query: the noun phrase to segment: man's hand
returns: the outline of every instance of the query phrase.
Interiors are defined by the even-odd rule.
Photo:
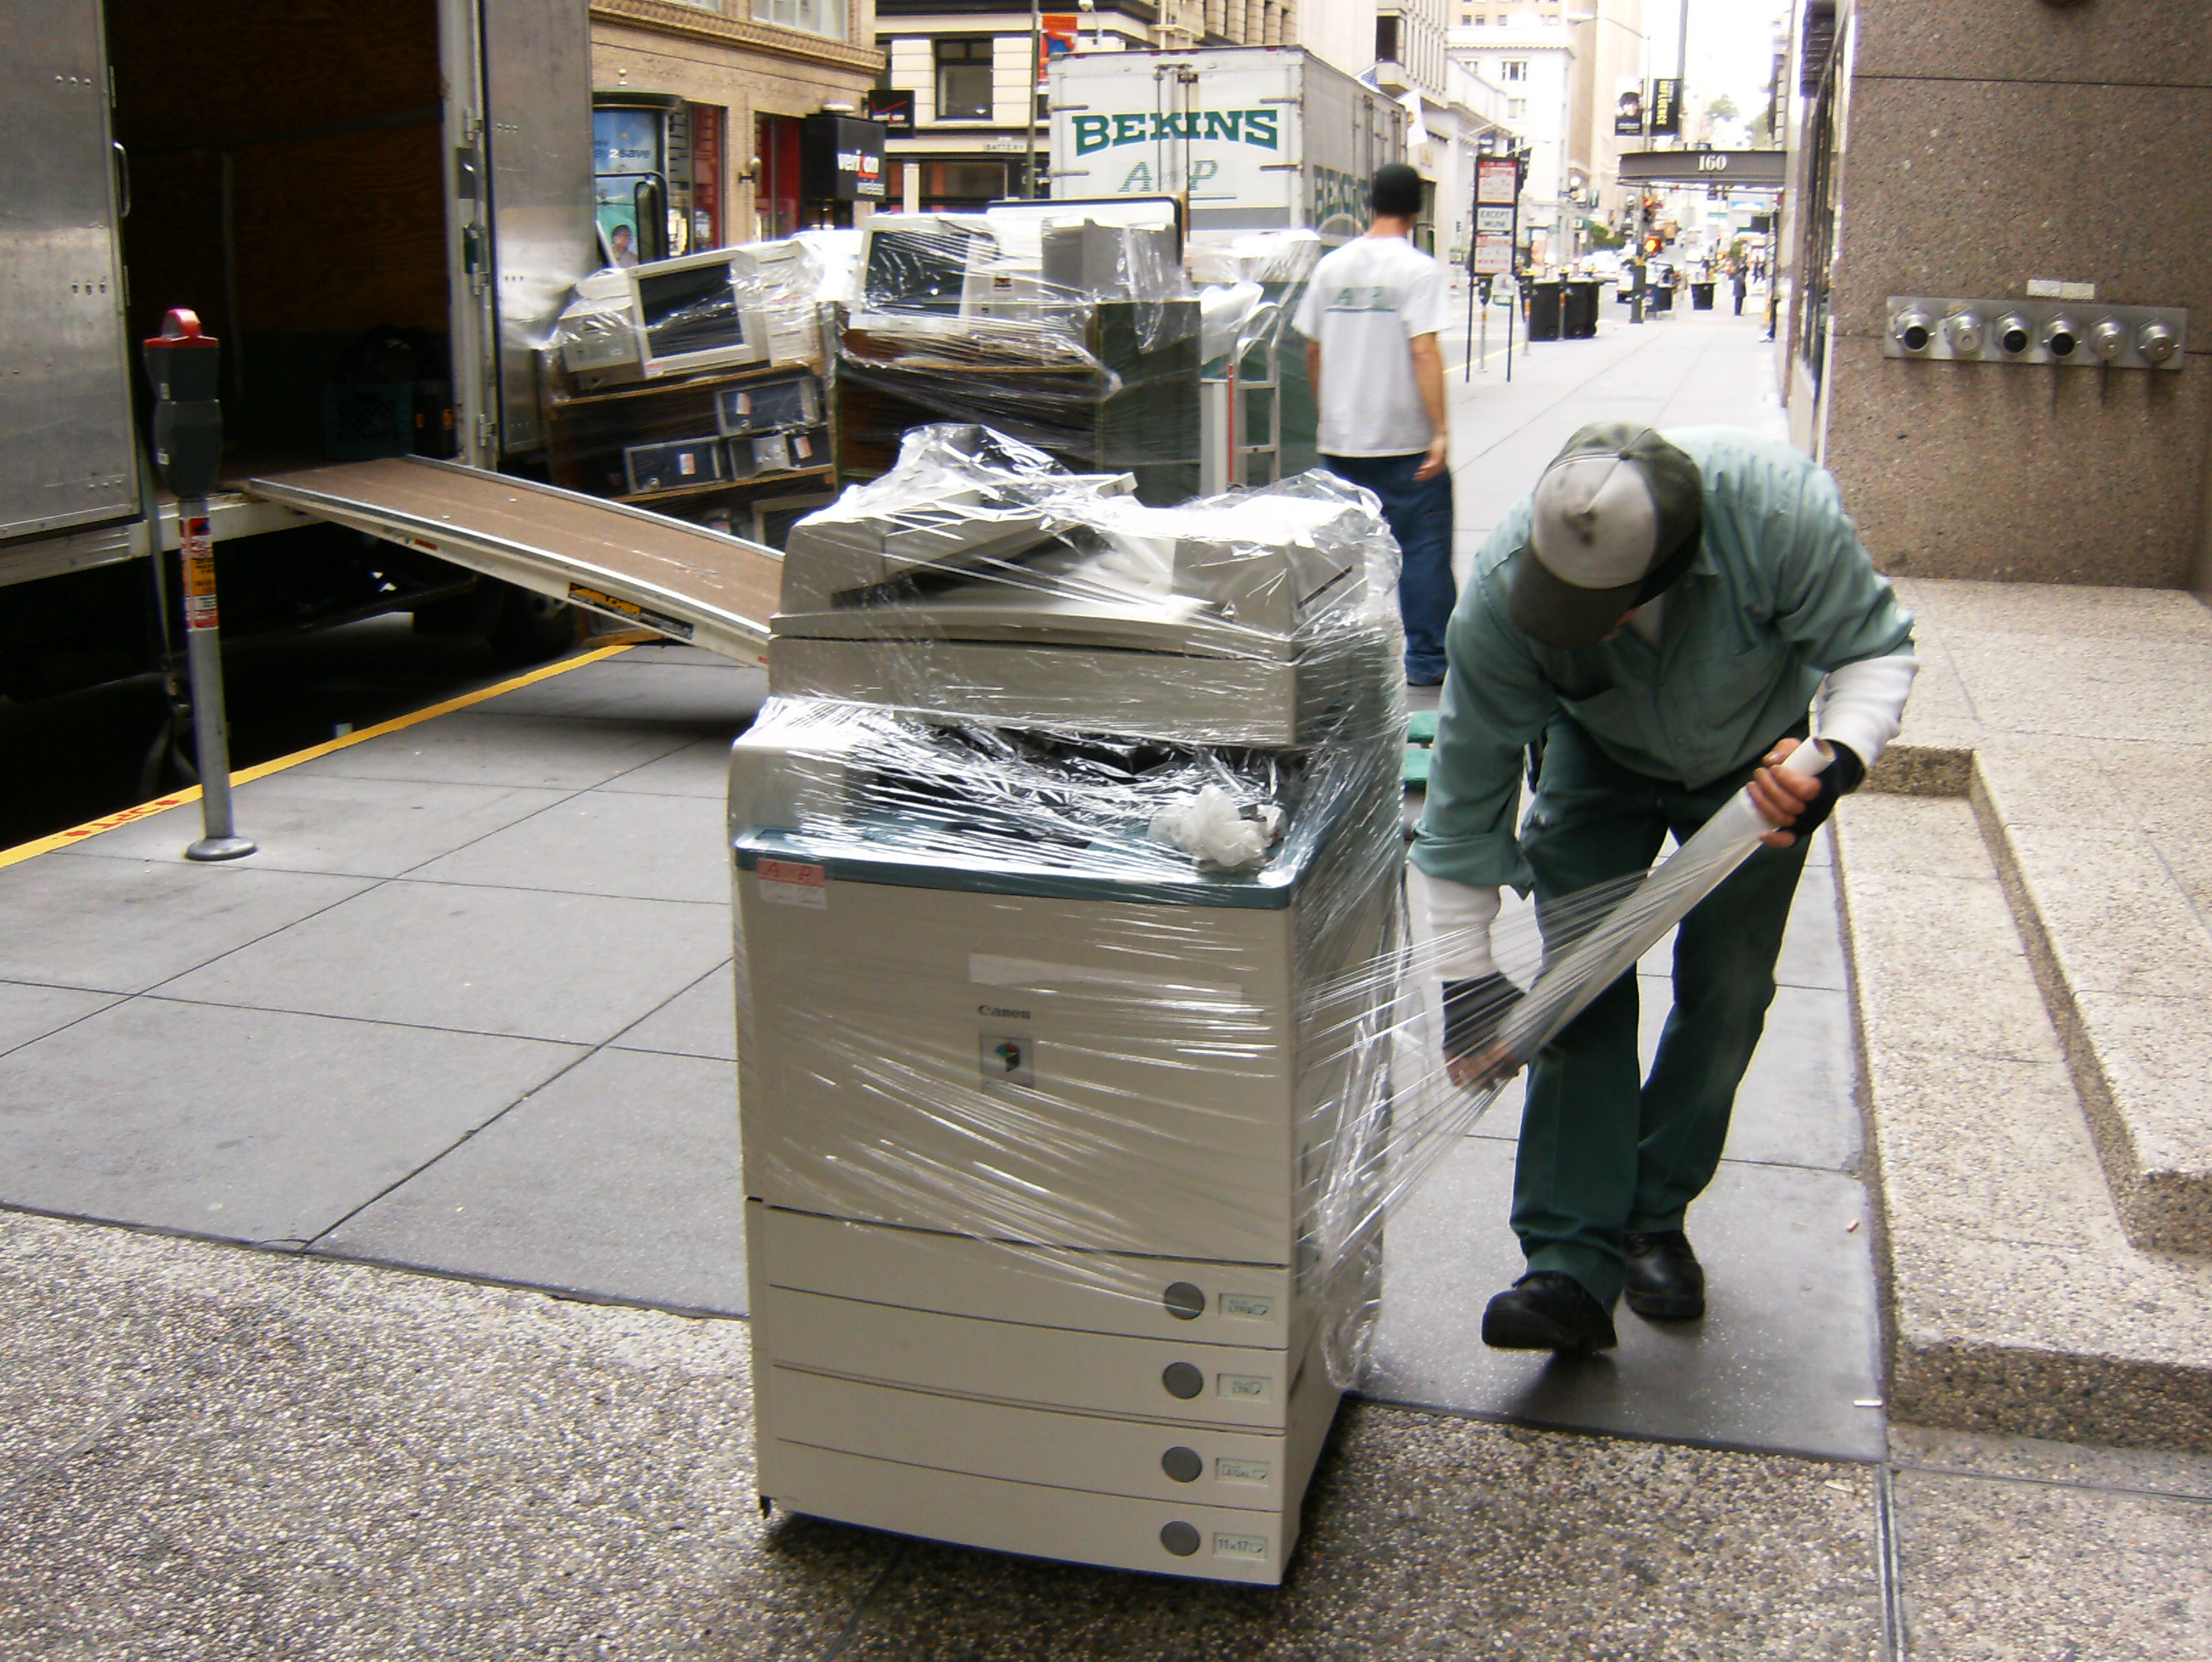
[[[1757,807],[1776,827],[1759,839],[1769,846],[1787,849],[1826,820],[1837,800],[1857,788],[1866,774],[1863,762],[1846,746],[1830,744],[1831,762],[1820,774],[1810,776],[1780,770],[1780,765],[1804,740],[1784,737],[1764,758],[1748,788]]]
[[[1496,1034],[1504,1015],[1522,995],[1520,989],[1506,976],[1496,972],[1474,979],[1447,982],[1443,984],[1444,1018],[1443,1047],[1448,1074],[1455,1085],[1478,1090],[1504,1083],[1518,1071],[1522,1063],[1497,1042]]]
[[[1431,441],[1426,449],[1425,454],[1414,476],[1416,482],[1423,482],[1434,478],[1444,472],[1449,464],[1449,435],[1440,431]]]

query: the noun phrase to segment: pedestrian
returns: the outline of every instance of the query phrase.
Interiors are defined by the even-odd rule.
[[[1705,1311],[1704,1274],[1685,1230],[1685,1212],[1716,1172],[1738,1086],[1759,1038],[1774,987],[1772,972],[1810,835],[1896,734],[1915,672],[1911,619],[1873,566],[1826,472],[1787,444],[1718,426],[1661,433],[1629,423],[1599,423],[1579,431],[1485,544],[1449,629],[1449,673],[1413,861],[1427,875],[1444,985],[1446,1059],[1456,1081],[1479,1086],[1519,1068],[1492,1040],[1518,989],[1496,968],[1488,939],[1504,884],[1534,892],[1542,924],[1564,898],[1648,868],[1668,833],[1683,841],[1746,784],[1777,831],[1680,922],[1673,963],[1674,1004],[1648,1077],[1638,1068],[1638,985],[1633,968],[1598,996],[1529,1066],[1510,1215],[1528,1272],[1488,1303],[1481,1332],[1487,1345],[1574,1352],[1613,1347],[1615,1300],[1650,1320],[1692,1319]],[[1814,695],[1832,762],[1815,778],[1775,770],[1805,735]],[[1541,741],[1533,802],[1516,832],[1524,753]]]
[[[1452,569],[1453,506],[1440,336],[1448,315],[1446,275],[1437,261],[1415,249],[1409,240],[1419,213],[1422,182],[1411,166],[1389,162],[1376,172],[1370,183],[1370,228],[1318,261],[1293,321],[1306,339],[1307,365],[1319,409],[1319,451],[1327,471],[1375,493],[1401,553],[1399,603],[1406,636],[1405,673],[1409,685],[1438,685],[1445,674],[1445,631],[1456,597]]]
[[[1732,266],[1731,283],[1735,316],[1741,317],[1748,288],[1747,274],[1743,262],[1738,261]]]

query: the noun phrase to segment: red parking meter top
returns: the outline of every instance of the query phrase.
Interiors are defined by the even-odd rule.
[[[149,348],[213,347],[218,345],[217,338],[203,333],[200,322],[195,312],[185,308],[174,308],[166,314],[161,336],[148,338],[143,344]]]

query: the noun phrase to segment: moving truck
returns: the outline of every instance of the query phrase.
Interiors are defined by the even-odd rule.
[[[194,308],[224,350],[225,490],[212,502],[228,640],[394,611],[413,611],[418,625],[488,633],[514,659],[544,654],[574,636],[562,601],[441,558],[441,544],[339,524],[245,489],[252,474],[401,448],[488,470],[530,468],[543,443],[535,349],[576,278],[595,265],[587,0],[387,0],[349,7],[273,0],[18,0],[0,9],[0,76],[15,158],[0,192],[0,697],[23,698],[161,669],[176,580],[147,557],[177,546],[175,512],[146,474],[147,391],[137,347],[173,307]]]
[[[1182,51],[1081,52],[1055,59],[1050,72],[1050,127],[1053,195],[1069,198],[1169,194],[1185,199],[1192,234],[1306,228],[1333,241],[1360,234],[1366,225],[1366,186],[1376,167],[1406,158],[1407,113],[1397,102],[1296,47],[1229,47]]]

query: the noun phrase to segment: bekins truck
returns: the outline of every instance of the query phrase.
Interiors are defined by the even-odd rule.
[[[1406,158],[1407,113],[1397,102],[1296,48],[1248,47],[1181,51],[1080,52],[1054,60],[1050,74],[1052,194],[1072,198],[1168,194],[1184,198],[1194,234],[1310,228],[1330,241],[1358,234],[1365,228],[1367,184],[1376,167]]]
[[[175,615],[176,576],[146,557],[177,546],[175,510],[145,475],[146,386],[137,347],[173,306],[192,308],[222,345],[227,487],[212,500],[227,644],[389,610],[414,612],[418,627],[489,634],[509,657],[543,655],[574,634],[558,600],[479,575],[411,543],[325,523],[240,487],[258,472],[361,453],[359,423],[380,420],[384,443],[481,467],[528,469],[543,441],[534,348],[577,277],[594,265],[587,0],[380,0],[374,5],[299,4],[299,0],[22,0],[0,6],[0,76],[15,159],[0,185],[0,294],[9,320],[0,347],[0,698],[25,699],[153,671],[174,658],[160,622]]]

